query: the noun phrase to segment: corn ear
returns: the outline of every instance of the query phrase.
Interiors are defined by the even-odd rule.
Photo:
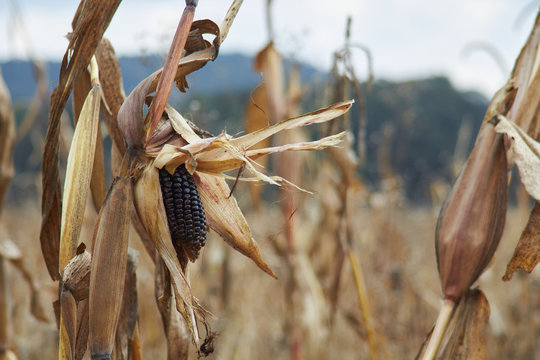
[[[481,132],[467,163],[456,181],[441,210],[437,224],[435,238],[437,260],[444,297],[456,302],[478,278],[490,262],[500,240],[504,227],[507,204],[507,168],[506,153],[502,136],[496,133],[492,124],[487,122]]]
[[[140,177],[135,185],[134,192],[134,200],[137,211],[146,231],[152,240],[161,258],[171,275],[171,279],[176,298],[176,308],[182,315],[187,323],[195,343],[198,344],[198,331],[194,320],[193,303],[193,296],[189,285],[183,272],[175,251],[167,224],[167,218],[160,189],[158,169],[149,164],[142,172]]]

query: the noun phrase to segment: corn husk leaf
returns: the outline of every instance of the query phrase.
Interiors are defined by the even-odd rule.
[[[249,258],[260,268],[272,277],[276,278],[273,272],[262,259],[258,245],[251,235],[251,231],[234,197],[229,197],[230,191],[229,187],[224,179],[202,173],[195,173],[194,177],[199,189],[201,200],[203,202],[209,226],[217,233],[233,248]]]
[[[12,336],[11,304],[11,299],[9,287],[9,282],[6,269],[6,259],[0,256],[0,353],[9,348]]]
[[[128,216],[132,199],[132,184],[131,177],[117,177],[112,185],[94,231],[94,247],[93,251],[90,278],[89,309],[89,346],[93,356],[111,355],[112,351],[121,308],[125,282],[130,217]]]
[[[83,220],[92,172],[92,166],[94,162],[95,148],[99,123],[99,110],[101,98],[101,91],[99,85],[95,85],[90,92],[81,111],[80,117],[76,127],[67,163],[66,176],[64,191],[60,248],[60,266],[61,272],[70,260],[75,255]]]
[[[486,297],[480,289],[470,290],[463,298],[462,298],[449,323],[446,333],[442,340],[439,350],[435,359],[440,360],[458,360],[475,359],[479,360],[486,359],[486,338],[490,312],[490,307]],[[429,337],[416,358],[419,359],[425,350]]]
[[[515,271],[520,268],[530,273],[540,261],[540,205],[537,201],[532,211],[527,224],[521,236],[518,244],[511,259],[507,265],[507,268],[502,280],[507,281],[511,279]]]
[[[73,21],[73,31],[70,37],[70,41],[62,62],[58,84],[51,96],[49,116],[49,125],[47,133],[43,158],[42,199],[42,222],[40,236],[42,251],[50,276],[55,280],[59,279],[59,245],[61,229],[61,192],[58,161],[59,157],[60,118],[70,94],[75,81],[88,65],[97,45],[106,29],[121,0],[106,1],[102,0],[88,0],[81,2]]]
[[[514,161],[518,168],[520,176],[520,180],[531,197],[540,202],[540,144],[532,138],[515,123],[510,121],[503,116],[498,116],[499,121],[495,128],[496,132],[507,135],[512,143],[512,150]]]
[[[168,224],[160,188],[159,179],[157,168],[148,165],[143,171],[139,179],[135,185],[135,203],[139,217],[159,253],[161,258],[171,275],[171,280],[176,298],[176,308],[182,315],[187,323],[195,343],[198,344],[198,332],[194,318],[195,317],[193,307],[194,301],[191,289],[185,277],[173,246],[170,233],[168,228]]]

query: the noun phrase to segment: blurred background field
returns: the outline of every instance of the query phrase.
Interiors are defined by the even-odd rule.
[[[301,339],[303,359],[370,359],[370,351],[351,266],[344,254],[339,251],[343,217],[349,222],[353,249],[363,270],[379,359],[414,359],[439,311],[441,294],[434,248],[434,233],[438,212],[451,184],[469,152],[489,101],[487,85],[476,88],[455,87],[453,78],[442,71],[419,76],[379,77],[377,73],[370,87],[366,82],[368,75],[361,52],[356,57],[364,98],[351,109],[351,132],[358,134],[360,111],[365,111],[367,122],[365,143],[366,160],[355,173],[358,182],[347,198],[349,209],[344,216],[339,190],[338,168],[328,153],[308,154],[302,186],[314,194],[303,194],[293,214],[297,238],[297,255],[289,257],[279,191],[268,184],[262,187],[262,206],[255,207],[246,184],[240,183],[233,191],[261,248],[262,254],[279,279],[275,280],[258,270],[252,263],[231,249],[212,231],[199,259],[189,270],[194,295],[216,316],[209,321],[217,335],[211,359],[291,359],[291,339]],[[58,80],[59,60],[48,60],[42,63],[46,85],[32,123],[26,122],[30,105],[37,91],[35,67],[30,60],[4,60],[0,66],[11,96],[18,131],[14,151],[15,170],[0,220],[7,237],[14,241],[24,255],[23,262],[35,278],[48,322],[38,321],[30,313],[30,292],[20,272],[8,266],[9,286],[12,296],[13,347],[21,359],[58,359],[58,335],[51,303],[58,298],[57,284],[49,279],[39,246],[41,182],[41,162],[48,115],[48,97]],[[509,283],[501,280],[533,204],[518,184],[516,172],[510,188],[510,203],[504,235],[491,267],[477,282],[489,300],[491,313],[486,346],[488,359],[535,359],[540,358],[540,277],[537,269],[531,275],[518,271]],[[187,95],[173,92],[170,103],[200,127],[216,134],[225,128],[229,134],[244,133],[245,111],[261,75],[252,70],[255,52],[226,52],[226,46],[216,60],[187,78],[190,85]],[[139,252],[137,279],[139,310],[139,330],[144,358],[166,359],[166,343],[154,296],[154,266],[134,231],[130,231],[130,246]],[[302,113],[330,105],[327,86],[331,70],[296,56],[284,60],[287,77],[294,64],[299,64],[304,92],[300,104]],[[138,82],[162,65],[166,49],[143,54],[119,56],[125,89],[128,94]],[[89,201],[81,241],[90,242],[97,214]],[[73,131],[71,103],[67,106],[62,130],[66,135]],[[60,146],[64,164],[70,140],[68,135]],[[315,126],[307,136],[322,135],[324,128]],[[341,45],[345,22],[335,35]],[[276,164],[268,163],[269,172],[274,172]],[[193,347],[191,358],[198,357]],[[206,17],[201,9],[197,16]]]

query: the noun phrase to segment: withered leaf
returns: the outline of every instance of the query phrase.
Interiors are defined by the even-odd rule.
[[[540,260],[540,203],[537,202],[534,207],[530,215],[528,223],[525,228],[517,245],[511,260],[509,261],[503,280],[508,282],[512,277],[514,272],[519,268],[531,273]]]
[[[503,116],[498,116],[497,119],[499,121],[495,128],[495,132],[505,134],[512,140],[512,151],[514,155],[514,161],[518,168],[520,176],[520,180],[531,197],[540,202],[540,143],[537,142],[515,123],[510,121]]]

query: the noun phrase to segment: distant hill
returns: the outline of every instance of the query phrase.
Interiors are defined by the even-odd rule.
[[[451,182],[452,176],[452,160],[458,132],[462,124],[468,125],[471,135],[466,146],[470,149],[488,103],[482,95],[472,92],[463,92],[455,89],[447,78],[441,76],[400,82],[377,80],[365,95],[367,118],[367,161],[359,170],[363,179],[375,190],[379,188],[381,176],[390,171],[400,177],[409,200],[416,203],[426,203],[429,199],[429,186],[435,181]],[[183,114],[203,128],[216,134],[225,128],[231,135],[243,131],[245,105],[250,101],[250,93],[261,77],[252,71],[252,57],[236,54],[221,54],[216,60],[188,77],[190,89],[186,95],[175,91],[171,101]],[[13,195],[11,199],[27,196],[36,190],[35,184],[41,168],[41,142],[47,129],[47,109],[42,109],[37,122],[29,135],[16,145],[15,151],[16,179],[12,183]],[[35,88],[30,63],[21,61],[12,61],[1,65],[3,74],[14,101],[16,118],[20,122]],[[302,63],[302,80],[308,83],[302,105],[303,111],[311,111],[329,104],[323,97],[327,74]],[[163,60],[156,56],[140,58],[126,57],[120,59],[127,94],[145,77],[161,66]],[[51,91],[58,79],[59,63],[48,63]],[[358,131],[359,101],[351,109],[351,123],[354,134]],[[309,131],[320,131],[320,127],[314,126]],[[285,68],[290,68],[292,62],[287,60]],[[69,103],[65,111],[72,112]]]
[[[220,54],[216,60],[207,64],[203,69],[188,76],[191,92],[214,93],[221,93],[225,91],[241,91],[254,88],[261,76],[253,71],[253,57],[240,54]],[[14,102],[23,102],[29,100],[33,96],[36,86],[32,71],[31,63],[27,61],[15,60],[0,64],[4,78]],[[158,56],[148,56],[144,57],[121,57],[119,60],[122,71],[125,90],[127,94],[144,78],[163,66],[164,60]],[[48,62],[47,67],[49,82],[50,91],[57,85],[60,66],[60,62]],[[308,64],[302,64],[301,69],[302,78],[309,79],[326,75]],[[286,59],[284,68],[289,69],[293,62]]]

